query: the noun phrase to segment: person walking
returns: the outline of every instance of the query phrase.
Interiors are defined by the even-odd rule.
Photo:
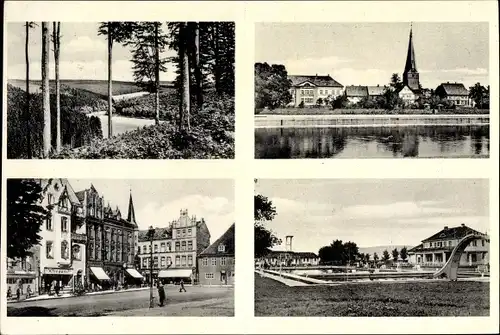
[[[7,299],[11,299],[12,295],[12,291],[10,285],[8,288],[7,295]]]
[[[17,287],[16,294],[18,302],[20,299],[21,292],[20,287]]]
[[[160,280],[158,280],[158,283],[157,288],[159,297],[160,305],[158,306],[163,307],[164,305],[166,296],[165,295],[164,286],[162,281]]]
[[[179,292],[183,292],[181,291],[187,292],[184,285],[184,282],[181,278],[180,284],[180,288]]]
[[[28,285],[27,288],[27,298],[30,298],[32,293],[30,285]]]

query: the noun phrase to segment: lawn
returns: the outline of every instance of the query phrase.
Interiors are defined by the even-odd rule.
[[[344,284],[336,286],[317,286],[289,287],[274,280],[256,275],[255,280],[255,316],[363,316],[367,317],[386,316],[488,316],[490,312],[489,303],[489,283],[479,282],[421,282]]]

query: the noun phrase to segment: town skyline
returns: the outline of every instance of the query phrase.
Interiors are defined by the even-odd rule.
[[[394,245],[416,246],[424,239],[442,230],[444,226],[453,227],[459,226],[463,223],[472,228],[481,232],[489,232],[489,218],[488,181],[481,179],[417,179],[405,180],[393,179],[335,180],[303,179],[293,180],[283,179],[273,180],[259,179],[255,187],[256,193],[268,197],[276,208],[277,214],[273,221],[265,223],[266,228],[271,229],[283,242],[273,250],[285,250],[285,235],[294,235],[292,247],[294,251],[311,252],[317,253],[321,247],[328,245],[335,239],[355,242],[360,248]]]
[[[232,180],[226,179],[209,180],[201,179],[128,179],[68,179],[75,192],[81,191],[93,185],[99,194],[104,197],[105,205],[110,204],[111,208],[119,208],[124,218],[128,213],[129,195],[132,194],[135,211],[136,222],[140,230],[147,230],[151,225],[155,228],[166,228],[170,222],[179,218],[180,211],[187,209],[190,217],[194,215],[199,221],[202,217],[208,226],[211,236],[211,243],[219,237],[235,222],[234,211],[234,184]]]
[[[398,73],[401,78],[405,64],[410,29],[412,25],[417,67],[423,88],[435,89],[440,83],[453,82],[463,83],[467,88],[479,82],[484,86],[489,85],[489,36],[487,23],[443,23],[408,22],[404,23],[260,23],[255,25],[255,62],[266,62],[270,64],[284,64],[289,75],[329,75],[344,86],[355,85],[383,86],[389,84],[392,73]]]
[[[99,22],[61,22],[61,31],[60,75],[62,80],[107,80],[107,36],[98,35]],[[25,22],[12,22],[7,24],[7,79],[26,79],[25,50]],[[132,66],[133,68],[131,49],[115,42],[113,46],[113,80],[134,82]],[[30,80],[41,80],[41,26],[38,25],[30,29],[29,40]],[[170,62],[166,62],[167,71],[160,73],[160,81],[174,81],[176,76],[176,67]],[[49,63],[50,78],[55,78],[55,67],[52,41],[49,56]],[[159,57],[171,57],[176,56],[176,52],[167,48]],[[162,22],[162,28],[167,31],[166,24]]]

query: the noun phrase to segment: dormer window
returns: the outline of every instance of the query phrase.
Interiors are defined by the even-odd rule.
[[[218,246],[218,251],[221,252],[225,252],[225,245],[221,244]]]

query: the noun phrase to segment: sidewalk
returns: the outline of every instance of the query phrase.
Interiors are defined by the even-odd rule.
[[[11,300],[6,302],[9,304],[13,304],[22,302],[37,301],[41,300],[58,299],[62,299],[66,298],[77,297],[77,296],[70,293],[66,293],[58,296],[45,294],[29,298],[22,300]],[[128,292],[146,290],[150,287],[142,287],[140,288],[133,288],[125,290],[120,290],[118,291],[114,290],[110,290],[93,292],[89,292],[82,295],[82,296],[95,295],[100,295],[118,293],[124,293]]]
[[[158,306],[158,302],[155,298],[155,307],[151,308],[145,308],[111,312],[106,314],[106,316],[192,316],[196,317],[213,316],[234,316],[234,297],[214,298],[206,300],[183,302],[169,304],[167,296],[167,304],[162,307]]]

